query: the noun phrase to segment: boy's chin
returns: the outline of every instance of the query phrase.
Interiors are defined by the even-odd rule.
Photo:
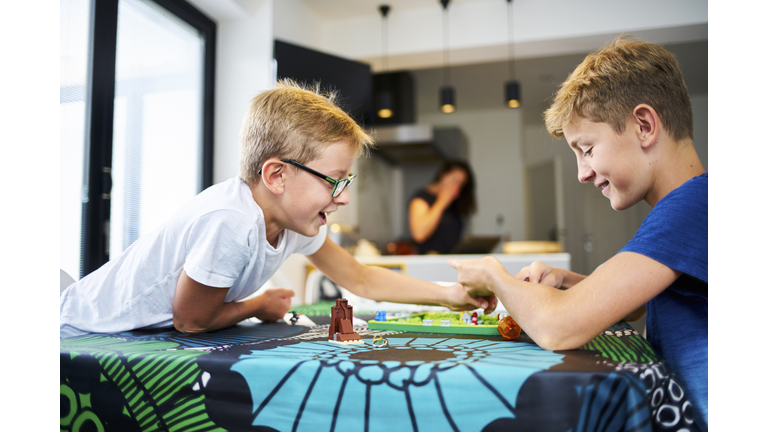
[[[623,211],[628,209],[634,206],[637,202],[635,202],[624,200],[612,199],[610,200],[611,206],[612,208],[617,211]]]

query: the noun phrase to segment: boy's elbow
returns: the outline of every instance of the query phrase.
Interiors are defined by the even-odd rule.
[[[195,320],[183,319],[174,315],[173,319],[173,323],[174,327],[178,332],[183,333],[192,334],[201,333],[205,332],[210,331],[210,327],[207,323],[203,323],[195,322]]]
[[[557,335],[543,335],[533,339],[538,346],[545,350],[553,351],[564,350],[569,350],[576,349],[582,346],[583,344],[571,339]]]
[[[535,331],[528,333],[537,345],[543,349],[552,351],[577,349],[586,343],[592,338],[586,337],[584,333],[579,331],[578,327],[573,325],[573,323],[561,322],[557,320],[550,320],[546,326]]]

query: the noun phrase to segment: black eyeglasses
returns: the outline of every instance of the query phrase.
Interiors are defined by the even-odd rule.
[[[355,174],[350,173],[348,178],[339,180],[334,179],[330,177],[303,165],[299,163],[294,160],[288,159],[283,159],[282,161],[293,165],[319,177],[334,185],[331,194],[334,199],[339,196],[350,183],[356,178]]]

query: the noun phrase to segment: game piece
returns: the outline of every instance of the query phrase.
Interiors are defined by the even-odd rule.
[[[376,311],[375,320],[376,321],[380,321],[385,322],[386,320],[386,311]]]
[[[477,325],[478,323],[477,312],[473,312],[472,315],[471,322],[473,325]]]
[[[332,306],[331,315],[331,323],[329,329],[329,341],[339,343],[349,344],[364,343],[358,333],[354,331],[352,326],[353,310],[352,306],[348,305],[347,299],[336,299],[336,306]]]
[[[471,324],[471,315],[467,312],[466,311],[462,313],[461,317],[461,321],[462,321],[466,324]]]
[[[379,349],[388,347],[388,340],[380,335],[375,335],[372,342],[373,348]]]
[[[298,315],[295,311],[292,311],[288,312],[292,314],[292,316],[290,319],[291,324],[294,325],[295,325],[299,318],[298,317],[299,313]]]
[[[498,331],[505,340],[511,340],[520,336],[521,332],[521,328],[514,320],[511,316],[507,316],[499,321],[498,327]]]

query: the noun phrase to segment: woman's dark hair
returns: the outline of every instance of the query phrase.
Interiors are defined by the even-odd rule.
[[[455,209],[458,214],[463,217],[473,214],[476,210],[475,187],[475,182],[473,172],[466,162],[458,160],[452,160],[444,163],[438,171],[433,181],[438,182],[442,176],[457,169],[463,170],[467,175],[467,179],[461,190],[459,197],[452,203],[451,207]]]

